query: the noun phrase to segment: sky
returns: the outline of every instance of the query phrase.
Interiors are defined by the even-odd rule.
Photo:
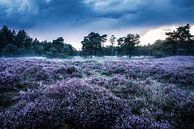
[[[188,23],[191,25],[191,31],[194,35],[194,0],[0,0],[0,26],[6,25],[10,28],[19,30],[20,29],[24,29],[28,32],[31,37],[36,38],[40,40],[47,40],[51,41],[56,38],[62,36],[65,42],[72,44],[75,48],[80,49],[81,47],[81,42],[85,36],[91,32],[97,32],[101,34],[108,34],[109,36],[113,34],[117,37],[121,37],[125,36],[129,33],[137,33],[141,36],[140,40],[142,45],[152,43],[156,40],[165,38],[165,32],[171,31],[175,29],[179,26],[184,25]]]

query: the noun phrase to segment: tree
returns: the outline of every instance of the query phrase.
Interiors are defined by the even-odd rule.
[[[15,32],[13,32],[10,30],[9,30],[7,26],[3,26],[3,27],[0,31],[0,50],[4,48],[7,44],[11,44],[12,43],[13,44],[15,37],[14,38],[15,34],[14,36]]]
[[[114,46],[116,42],[116,37],[113,35],[111,35],[110,40],[109,39],[111,46],[110,47],[111,51],[110,55],[115,55],[115,51],[116,52],[114,48]]]
[[[116,37],[113,35],[111,35],[110,40],[109,40],[111,45],[114,46],[116,42]]]
[[[139,43],[139,38],[141,37],[137,34],[129,34],[125,37],[119,38],[118,41],[118,45],[121,49],[121,50],[125,52],[125,54],[127,54],[130,58],[132,56],[133,52],[134,52],[136,47]]]
[[[102,47],[102,51],[103,55],[111,56],[116,55],[117,49],[117,47],[110,45],[106,45],[108,46]]]
[[[85,40],[81,41],[82,47],[83,55],[88,56],[92,56],[93,45],[88,38],[89,37],[84,37],[84,39]]]
[[[23,30],[19,30],[19,31],[16,36],[15,40],[15,44],[20,50],[20,54],[30,54],[31,53],[32,41],[33,41],[32,38],[29,37],[27,33]]]
[[[3,48],[2,53],[3,51],[3,55],[9,56],[13,56],[17,55],[17,51],[18,49],[16,45],[10,44],[8,44]]]
[[[64,54],[66,55],[70,55],[71,56],[75,55],[76,50],[77,49],[73,48],[73,46],[69,44],[65,44],[64,47]]]
[[[173,54],[177,54],[177,52],[184,51],[184,53],[190,54],[189,53],[191,50],[192,43],[192,39],[191,38],[193,37],[190,32],[190,26],[188,23],[187,25],[178,27],[175,31],[166,33],[166,34],[168,37],[166,39],[166,43],[169,47],[170,45],[173,53]]]
[[[154,42],[155,43],[150,46],[151,51],[151,55],[158,57],[161,57],[166,55],[170,52],[167,51],[169,51],[165,44],[165,41],[163,40],[157,40]]]
[[[148,42],[148,45],[138,46],[134,54],[135,55],[142,56],[140,55],[149,56],[151,55],[151,50],[150,52],[151,46]]]
[[[49,43],[45,41],[41,43],[44,45],[44,50],[46,54],[47,57],[56,57],[63,58],[69,56],[73,56],[75,54],[76,50],[72,45],[64,43],[64,39],[61,37],[57,38],[57,39],[52,41],[52,43]]]
[[[47,42],[46,40],[41,42],[38,40],[37,39],[33,40],[25,31],[26,30],[19,30],[17,34],[14,29],[13,31],[12,31],[7,28],[9,27],[4,26],[3,27],[0,31],[0,55],[2,56],[6,55],[7,56],[14,56],[30,54],[41,56],[54,57],[60,57],[71,56],[75,54],[76,49],[71,46],[70,44],[66,44],[64,43],[64,39],[61,37],[58,38],[52,42]]]
[[[63,53],[64,51],[64,39],[61,37],[60,37],[55,40],[53,40],[52,44],[52,48],[53,47],[56,49],[57,53]]]
[[[125,53],[124,48],[125,50],[124,45],[125,37],[122,37],[117,40],[118,45],[117,43],[118,47],[117,48],[118,50],[118,56],[124,55]]]
[[[103,43],[107,41],[107,35],[105,34],[101,36],[101,35],[97,33],[91,32],[92,33],[88,34],[89,35],[83,38],[85,39],[81,42],[82,44],[82,49],[84,53],[85,56],[90,56],[94,55],[97,56],[101,55],[102,51],[102,49]]]

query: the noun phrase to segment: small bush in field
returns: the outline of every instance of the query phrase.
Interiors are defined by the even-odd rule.
[[[49,79],[49,76],[45,70],[41,67],[34,66],[36,67],[32,66],[30,67],[25,70],[24,71],[21,75],[22,80],[29,82],[27,81],[31,82],[32,81],[38,81],[42,80],[47,81],[45,80]]]
[[[91,77],[87,79],[86,82],[90,85],[95,85],[100,86],[106,88],[108,86],[107,81],[108,80],[102,77]]]
[[[59,78],[64,79],[69,77],[73,78],[71,77],[80,77],[78,78],[82,77],[82,75],[75,67],[67,66],[63,66],[61,67],[60,67],[56,69],[54,69],[53,73],[57,78],[58,76],[58,80]]]
[[[21,85],[19,85],[20,81],[19,76],[16,74],[11,74],[7,72],[0,72],[0,91],[5,90],[13,90],[17,88],[17,87]]]

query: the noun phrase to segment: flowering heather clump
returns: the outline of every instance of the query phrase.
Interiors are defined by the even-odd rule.
[[[51,60],[19,58],[0,58],[0,128],[60,128],[75,129],[79,128],[92,129],[102,128],[125,129],[169,129],[173,128],[180,129],[194,129],[194,124],[193,120],[194,116],[194,57],[190,56],[176,56],[157,59],[134,59],[98,61],[91,60],[85,61],[59,60],[49,59]]]
[[[194,85],[194,74],[193,70],[194,66],[194,60],[190,56],[188,60],[180,61],[180,58],[182,57],[175,57],[175,59],[171,60],[171,58],[157,59],[149,59],[130,61],[120,61],[106,62],[105,64],[104,71],[105,71],[107,75],[118,74],[123,74],[127,76],[129,78],[142,78],[144,79],[148,77],[151,77],[158,80],[158,81],[178,84],[182,86]]]
[[[90,76],[95,74],[96,72],[100,72],[103,66],[101,66],[103,65],[99,63],[94,61],[87,61],[85,62],[81,62],[83,63],[79,66],[81,71],[83,71],[81,72],[87,76]]]
[[[194,115],[191,113],[194,106],[194,100],[191,98],[194,98],[193,93],[189,93],[189,91],[185,91],[175,86],[167,84],[163,84],[153,80],[149,79],[144,80],[140,79],[132,79],[134,78],[128,79],[123,76],[119,75],[118,76],[114,76],[111,78],[107,78],[105,79],[101,77],[97,77],[91,78],[85,82],[104,87],[108,89],[118,97],[127,101],[128,104],[131,109],[132,113],[143,119],[148,119],[146,120],[152,121],[153,124],[155,120],[155,125],[149,125],[150,127],[153,126],[153,128],[157,128],[161,127],[162,128],[168,127],[170,126],[168,122],[169,121],[173,126],[178,127],[189,127],[193,125],[191,120]],[[134,126],[132,126],[132,122],[128,121],[128,125],[133,127],[125,127],[128,128],[134,128]],[[148,128],[148,122],[147,124],[143,123],[142,128]],[[159,126],[159,122],[161,125],[165,124],[169,125],[164,127],[163,126]],[[185,123],[181,125],[180,124],[180,123],[185,120]],[[141,128],[136,123],[135,126]],[[163,121],[165,122],[160,122]]]
[[[21,76],[22,80],[29,82],[34,81],[38,81],[42,80],[47,81],[45,80],[49,79],[49,75],[48,74],[42,67],[38,66],[39,67],[35,66],[32,66],[24,70],[24,72],[22,72]]]
[[[0,91],[5,90],[12,90],[16,88],[18,88],[16,87],[20,85],[19,84],[20,80],[18,75],[9,73],[7,72],[0,72]]]
[[[167,110],[168,113],[172,113],[173,115],[170,119],[173,121],[175,121],[174,126],[177,128],[194,128],[194,121],[192,120],[194,116],[194,93],[186,90],[178,89],[174,86],[170,86],[172,87],[166,87],[164,88],[164,92],[165,94],[163,96],[165,101],[166,102],[162,104],[161,107],[163,110]]]
[[[95,86],[89,86],[84,84],[83,85],[81,81],[74,79],[66,82],[63,81],[42,89],[39,95],[32,99],[28,99],[22,100],[21,105],[14,108],[14,110],[3,113],[3,117],[1,118],[1,122],[2,127],[31,128],[29,127],[38,128],[53,128],[69,126],[76,128],[108,128],[116,124],[116,120],[118,119],[120,115],[124,114],[128,114],[131,112],[127,106],[124,101],[118,98],[113,95],[107,90],[101,87]],[[15,116],[12,114],[18,114]]]
[[[122,129],[168,129],[172,128],[170,124],[167,122],[158,122],[154,120],[147,117],[145,117],[130,115],[132,116],[127,117],[127,118],[122,120],[122,122],[120,122],[118,121],[116,126],[115,127],[115,128]]]
[[[81,71],[77,71],[79,70],[73,66],[74,67],[70,66],[63,66],[56,69],[54,69],[53,74],[56,78],[57,76],[57,79],[65,79],[69,77],[72,78],[72,77],[76,77],[81,78],[82,76],[80,72]]]
[[[94,76],[95,77],[91,77],[86,80],[86,84],[87,83],[90,85],[95,85],[107,88],[108,86],[107,81],[108,80],[102,77]]]

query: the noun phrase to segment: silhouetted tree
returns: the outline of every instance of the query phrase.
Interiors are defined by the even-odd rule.
[[[151,45],[149,44],[147,45],[141,46],[137,46],[137,48],[134,53],[134,55],[143,56],[151,56]]]
[[[64,41],[65,40],[61,37],[58,38],[51,43],[51,46],[50,45],[50,43],[44,43],[45,47],[46,46],[45,48],[47,48],[48,51],[48,48],[47,47],[49,47],[50,46],[50,48],[47,54],[49,57],[60,57],[62,58],[68,56],[73,56],[76,52],[75,48],[71,47],[73,46],[69,44],[65,44]]]
[[[3,49],[2,51],[3,55],[8,56],[16,56],[18,53],[18,49],[16,45],[11,44],[7,44]]]
[[[114,46],[116,42],[116,37],[113,35],[111,35],[110,40],[109,40],[112,46]]]
[[[14,40],[14,36],[15,32],[13,32],[10,30],[9,30],[7,26],[3,26],[3,27],[0,31],[0,49],[3,49],[6,45],[11,44],[13,44]]]
[[[113,56],[117,54],[117,47],[110,45],[106,45],[108,46],[102,47],[102,51],[103,55],[109,56]]]
[[[0,31],[0,52],[1,56],[12,56],[34,55],[52,57],[61,57],[70,56],[74,55],[76,50],[69,44],[65,44],[63,38],[61,37],[58,38],[52,42],[42,41],[41,43],[40,41],[36,39],[34,40],[28,36],[28,34],[24,31],[26,30],[19,30],[17,34],[14,29],[13,31],[9,30],[5,25]]]
[[[58,53],[63,53],[64,51],[64,39],[61,37],[60,37],[55,40],[53,40],[52,45],[52,47],[54,47]]]
[[[150,46],[151,51],[151,55],[158,57],[166,56],[169,52],[167,51],[170,51],[166,49],[168,49],[165,44],[165,41],[163,40],[157,40],[154,42],[155,43]]]
[[[67,55],[74,56],[76,54],[76,50],[77,49],[73,48],[73,46],[69,44],[65,44],[64,47],[64,54]]]
[[[92,33],[88,34],[89,35],[83,38],[85,39],[81,42],[82,44],[82,49],[85,56],[91,56],[93,55],[98,56],[102,54],[102,47],[104,42],[106,42],[107,35],[105,34],[101,36],[101,35],[97,33],[91,32]]]
[[[111,50],[111,54],[109,55],[115,55],[116,52],[114,46],[116,43],[116,37],[113,35],[111,35],[110,40],[109,39],[111,46],[109,47]]]
[[[168,37],[166,39],[166,44],[171,50],[173,54],[178,54],[182,53],[189,54],[192,49],[191,49],[192,44],[192,40],[191,38],[193,37],[190,32],[190,26],[188,23],[187,25],[178,27],[175,31],[166,33],[166,34]]]
[[[138,45],[140,36],[137,34],[129,34],[125,37],[119,38],[118,41],[118,46],[120,47],[121,51],[124,51],[125,53],[126,54],[130,57],[133,55],[136,47]]]
[[[19,49],[20,54],[27,54],[31,53],[32,41],[33,41],[32,38],[31,39],[28,35],[24,30],[20,30],[16,35],[15,40],[15,44],[20,50]]]
[[[117,40],[118,45],[117,43],[118,47],[117,46],[118,50],[117,48],[118,51],[118,56],[121,56],[125,54],[125,50],[124,45],[125,37],[122,37]]]

